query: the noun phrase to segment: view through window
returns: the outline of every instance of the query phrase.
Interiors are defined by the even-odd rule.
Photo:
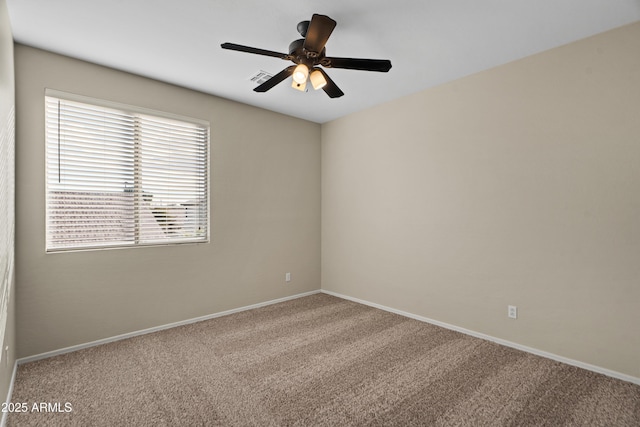
[[[47,236],[46,241],[47,251],[208,241],[208,169],[209,125],[203,122],[99,101],[90,103],[48,91],[46,98]]]

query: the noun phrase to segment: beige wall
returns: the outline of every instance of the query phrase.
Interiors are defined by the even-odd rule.
[[[319,125],[20,45],[15,45],[17,117],[17,235],[17,333],[19,358],[108,337],[318,289],[320,285],[320,129]],[[206,120],[211,122],[211,243],[207,244],[45,254],[44,99],[45,87]],[[285,272],[292,272],[292,282],[284,283]]]
[[[640,378],[640,46],[640,23],[625,27],[483,72],[325,124],[322,128],[322,288],[469,329]],[[519,319],[507,319],[507,304],[519,306]]]

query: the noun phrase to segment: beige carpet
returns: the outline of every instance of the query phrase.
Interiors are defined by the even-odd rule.
[[[13,403],[27,403],[29,412],[9,414],[8,426],[215,426],[322,426],[371,425],[390,426],[431,425],[510,426],[640,426],[640,386],[569,366],[383,311],[322,294],[312,296],[173,329],[108,344],[20,366],[12,398]],[[59,403],[59,410],[64,411],[66,402],[72,406],[72,412],[32,412],[33,403]]]

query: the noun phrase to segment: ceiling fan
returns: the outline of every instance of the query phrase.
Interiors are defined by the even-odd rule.
[[[289,77],[293,76],[292,87],[304,91],[309,80],[316,91],[321,88],[332,98],[344,96],[342,91],[331,79],[321,67],[383,72],[389,72],[392,63],[388,60],[330,57],[326,56],[325,45],[337,22],[325,15],[313,14],[311,21],[302,21],[297,26],[297,30],[303,38],[293,41],[289,46],[289,53],[287,54],[231,43],[224,43],[220,46],[225,49],[274,57],[290,61],[296,64],[286,68],[255,88],[255,92],[266,92]]]

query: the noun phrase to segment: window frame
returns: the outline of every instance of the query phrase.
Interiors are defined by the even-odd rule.
[[[211,229],[211,167],[211,129],[209,121],[153,109],[80,95],[48,88],[46,88],[43,100],[45,129],[44,142],[45,207],[45,253],[49,254],[84,251],[140,248],[147,247],[206,244],[210,243]],[[132,115],[150,116],[155,118],[180,121],[205,128],[206,144],[205,164],[206,206],[206,232],[204,238],[190,240],[188,238],[164,241],[140,242],[136,239],[130,243],[123,243],[61,247],[49,247],[49,194],[50,190],[49,183],[49,169],[47,157],[48,141],[46,128],[47,114],[46,101],[48,97],[100,107],[119,110]]]

